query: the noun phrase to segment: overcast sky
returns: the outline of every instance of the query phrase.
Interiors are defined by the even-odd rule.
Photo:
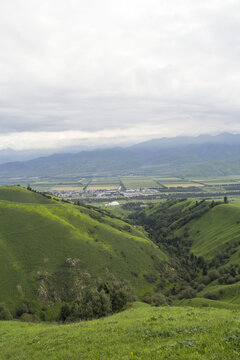
[[[0,149],[9,148],[15,149],[52,148],[82,144],[88,145],[131,143],[155,137],[172,136],[183,134],[196,135],[201,133],[240,132],[240,2],[233,0],[67,0],[2,0],[0,7]]]

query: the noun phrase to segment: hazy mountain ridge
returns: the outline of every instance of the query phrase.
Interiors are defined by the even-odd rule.
[[[0,165],[0,171],[1,177],[32,176],[84,175],[105,174],[125,174],[137,172],[143,174],[150,171],[178,171],[189,166],[203,163],[211,161],[216,161],[236,158],[240,157],[240,135],[226,134],[222,134],[217,136],[203,135],[196,137],[181,137],[156,139],[145,142],[126,148],[122,148],[100,149],[88,151],[82,151],[78,153],[68,153],[54,154],[46,157],[42,157],[23,162],[13,162]]]

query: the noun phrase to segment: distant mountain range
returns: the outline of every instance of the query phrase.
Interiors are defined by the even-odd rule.
[[[33,150],[35,149],[25,150],[14,150],[9,148],[1,150],[0,151],[0,164],[10,162],[22,161],[26,161],[40,157],[45,156],[49,156],[53,154],[54,153],[76,153],[82,151],[90,151],[95,149],[99,147],[95,146],[91,146],[77,145],[75,146],[71,146],[58,149],[41,149]],[[100,148],[108,148],[111,146],[107,145],[109,146],[103,146]]]
[[[153,175],[179,172],[184,173],[185,169],[188,169],[188,175],[193,176],[200,173],[196,170],[196,166],[211,162],[216,162],[220,161],[219,167],[226,167],[226,160],[231,159],[231,165],[228,169],[228,173],[240,173],[240,135],[224,133],[217,136],[203,135],[196,137],[182,137],[154,139],[125,148],[100,149],[75,153],[60,153],[25,161],[11,162],[0,165],[0,174],[1,178],[14,177],[31,177],[35,176],[42,177],[106,175],[126,175],[130,174]],[[218,173],[221,173],[221,169],[218,169]],[[207,174],[210,175],[208,170]]]

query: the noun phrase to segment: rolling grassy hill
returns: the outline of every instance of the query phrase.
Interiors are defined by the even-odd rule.
[[[208,261],[212,260],[218,253],[227,249],[228,245],[232,244],[234,249],[229,255],[228,263],[238,264],[240,259],[240,203],[222,203],[211,205],[211,201],[202,201],[198,202],[190,199],[182,201],[171,201],[150,206],[141,212],[144,216],[144,221],[151,223],[159,230],[159,235],[164,232],[168,238],[187,238],[191,243],[190,251],[197,256],[203,257]]]
[[[68,325],[40,324],[34,324],[19,322],[0,322],[0,333],[1,359],[16,359],[21,360],[30,359],[34,360],[43,359],[73,360],[77,359],[94,360],[98,359],[107,360],[111,359],[116,360],[123,359],[154,360],[158,359],[181,360],[189,359],[194,360],[223,360],[230,359],[235,360],[239,359],[240,353],[239,328],[240,312],[236,310],[217,309],[209,308],[168,307],[154,308],[142,303],[136,303],[132,308],[113,316],[97,320]]]
[[[210,260],[216,256],[219,252],[224,251],[229,243],[236,244],[236,251],[230,256],[229,261],[231,263],[239,264],[240,256],[240,204],[236,203],[231,203],[227,204],[223,204],[215,207],[198,219],[193,220],[187,224],[187,230],[190,238],[194,240],[191,249],[194,254],[198,256],[203,256],[206,260]],[[182,228],[176,232],[176,235],[182,235],[186,228]]]
[[[178,201],[174,200],[150,206],[136,213],[133,217],[135,222],[144,226],[155,243],[168,254],[176,274],[171,283],[166,283],[163,292],[174,299],[191,298],[197,297],[190,301],[189,305],[215,304],[220,307],[239,307],[240,301],[240,203],[216,203],[209,201],[197,201],[189,199]],[[186,304],[187,300],[182,303]]]
[[[17,321],[0,321],[0,359],[57,359],[61,360],[86,359],[90,360],[101,359],[174,359],[208,359],[212,360],[239,359],[240,349],[239,325],[240,319],[240,282],[234,280],[233,284],[219,283],[217,278],[212,279],[200,289],[197,282],[203,281],[203,268],[197,266],[199,259],[203,259],[208,266],[209,276],[216,267],[212,262],[217,252],[222,251],[229,255],[222,267],[237,264],[239,257],[239,248],[238,244],[240,205],[234,204],[213,204],[207,201],[183,200],[179,201],[175,200],[149,206],[132,217],[133,222],[144,223],[155,245],[140,228],[110,216],[105,212],[86,206],[78,206],[48,198],[36,193],[16,187],[0,188],[0,302],[4,301],[13,312],[24,297],[37,307],[50,307],[45,320],[52,320],[63,301],[71,299],[86,283],[90,283],[100,277],[107,277],[110,272],[120,279],[127,279],[132,283],[139,294],[152,290],[165,281],[161,290],[177,306],[150,307],[149,305],[137,302],[130,308],[113,316],[91,321],[83,321],[73,324],[63,325],[40,323],[36,324]],[[182,293],[176,291],[177,286],[182,291],[189,291],[186,281],[196,290],[193,298],[178,296]],[[154,280],[153,284],[147,281],[147,274]],[[217,299],[206,298],[206,292]],[[172,294],[178,294],[174,301]],[[25,316],[25,321],[31,318]],[[228,247],[231,242],[234,246]]]
[[[152,287],[143,276],[151,272],[159,276],[158,272],[166,257],[146,236],[142,231],[116,218],[107,216],[102,212],[89,207],[75,205],[49,199],[40,194],[17,187],[8,188],[0,188],[0,302],[5,302],[12,311],[26,298],[34,302],[36,306],[43,304],[51,305],[57,302],[71,299],[84,284],[106,277],[109,273],[114,274],[117,278],[129,280],[140,295]]]
[[[32,192],[20,187],[21,186],[7,186],[5,187],[0,187],[0,200],[11,201],[11,202],[20,203],[44,204],[47,204],[54,203],[53,200],[49,199],[38,193]]]

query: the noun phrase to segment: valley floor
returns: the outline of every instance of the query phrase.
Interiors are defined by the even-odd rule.
[[[240,310],[215,309],[210,307],[193,308],[189,307],[163,307],[155,308],[142,303],[135,303],[132,308],[116,315],[98,320],[67,325],[41,324],[26,323],[14,321],[6,322],[0,322],[0,359],[23,360],[51,359],[62,360],[75,360],[79,359],[90,360],[100,360],[139,359],[143,360],[160,359],[184,360],[191,359],[224,360],[229,359],[240,359]]]

